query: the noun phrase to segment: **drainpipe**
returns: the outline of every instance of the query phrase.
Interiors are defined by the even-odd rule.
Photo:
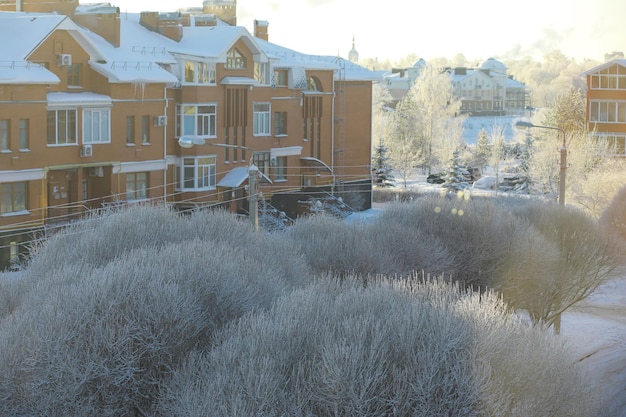
[[[22,0],[16,0],[16,10],[17,12],[21,12],[22,10]]]
[[[164,160],[163,181],[163,202],[165,206],[167,203],[167,172],[168,168],[167,153],[167,122],[163,129],[164,129],[163,136],[163,150]],[[167,84],[164,87],[164,102],[165,100],[164,109],[164,114],[167,118],[168,112],[167,113],[169,103],[167,96]]]

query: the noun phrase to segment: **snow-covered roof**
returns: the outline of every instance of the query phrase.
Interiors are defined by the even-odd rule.
[[[343,73],[338,75],[343,77],[346,81],[376,81],[381,79],[381,74],[372,71],[357,64],[343,58],[334,56],[314,55],[309,55],[260,39],[256,39],[257,42],[273,62],[275,66],[283,68],[303,68],[311,70],[332,70]]]
[[[60,82],[60,79],[53,73],[45,68],[44,66],[26,61],[0,61],[0,85],[13,84],[56,84]]]
[[[248,179],[249,175],[248,171],[248,167],[236,167],[231,170],[218,182],[217,187],[228,187],[233,188],[241,186],[242,183]]]
[[[586,76],[600,71],[604,69],[614,65],[618,65],[624,67],[626,67],[626,59],[622,58],[617,58],[619,59],[615,59],[594,67],[586,71],[581,74],[582,76]]]
[[[140,13],[123,13],[120,17],[120,46],[116,47],[101,36],[76,24],[66,16],[50,13],[0,12],[0,39],[12,39],[3,46],[2,60],[7,62],[6,66],[0,63],[0,83],[13,83],[34,82],[51,84],[59,82],[58,78],[51,72],[28,63],[29,56],[56,30],[67,30],[90,56],[89,65],[113,83],[174,83],[179,80],[163,67],[177,64],[177,59],[190,59],[207,62],[224,63],[228,52],[237,42],[242,40],[260,62],[272,61],[275,66],[299,70],[310,69],[335,70],[336,76],[348,81],[355,80],[375,81],[381,78],[379,74],[339,57],[307,55],[254,37],[243,27],[229,25],[218,19],[217,26],[184,26],[182,39],[178,42],[140,25]],[[104,3],[91,5],[80,5],[79,13],[92,13],[99,10],[116,13],[118,9]]]
[[[67,18],[64,16],[52,14],[9,12],[0,12],[0,39],[4,40],[2,48],[2,61],[22,61],[27,60],[29,55],[33,52],[40,43],[44,40]]]
[[[89,92],[79,92],[75,93],[63,92],[51,92],[47,94],[47,102],[49,106],[97,106],[108,107],[112,106],[112,101],[111,97],[105,95]]]
[[[481,64],[481,68],[486,69],[503,74],[505,74],[507,69],[505,65],[501,62],[493,58],[489,58]]]

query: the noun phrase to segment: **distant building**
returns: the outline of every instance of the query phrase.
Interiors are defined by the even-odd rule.
[[[384,75],[381,84],[383,86],[388,90],[395,103],[399,102],[403,98],[419,76],[426,65],[426,61],[424,59],[420,59],[415,62],[413,66],[406,68],[394,68],[389,72]]]
[[[248,167],[252,161],[260,170],[262,198],[290,216],[298,216],[301,200],[331,192],[358,203],[357,209],[368,209],[371,203],[371,98],[374,73],[339,57],[306,55],[268,42],[268,22],[255,20],[254,36],[245,28],[236,26],[236,0],[205,0],[202,7],[163,13],[121,14],[119,8],[108,3],[78,4],[78,0],[0,1],[0,37],[6,40],[0,61],[0,270],[6,267],[22,253],[34,236],[55,225],[62,225],[103,207],[160,201],[178,209],[220,207],[243,215],[249,211]],[[179,143],[196,146],[182,148]]]
[[[451,78],[455,96],[461,100],[461,113],[473,116],[486,116],[523,115],[528,104],[527,90],[524,84],[517,81],[507,75],[507,68],[503,63],[490,57],[477,69],[461,67],[446,69]]]
[[[586,116],[588,129],[598,141],[607,143],[612,154],[616,156],[626,157],[626,59],[615,59],[592,68],[582,74],[586,79],[587,88],[586,99]]]
[[[450,76],[455,96],[460,99],[462,104],[461,113],[473,116],[494,116],[523,114],[528,104],[528,92],[524,84],[517,81],[507,74],[506,66],[493,58],[489,58],[477,69],[462,67],[442,69]],[[421,58],[412,67],[404,68],[395,68],[385,74],[382,83],[389,91],[395,102],[400,101],[416,81],[427,63]]]

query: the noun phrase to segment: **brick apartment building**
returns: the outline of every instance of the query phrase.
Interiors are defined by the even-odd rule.
[[[10,265],[26,248],[29,241],[52,225],[62,224],[105,206],[153,201],[164,202],[181,209],[219,205],[240,213],[248,212],[248,168],[252,162],[261,172],[260,191],[263,197],[291,216],[299,214],[298,202],[318,193],[332,192],[354,201],[357,209],[369,208],[371,200],[370,158],[371,126],[371,88],[376,74],[339,57],[305,55],[269,42],[268,22],[255,20],[254,34],[236,24],[236,0],[207,0],[202,7],[169,13],[149,12],[128,15],[109,3],[79,5],[77,0],[4,0],[0,2],[0,35],[5,40],[0,65],[0,270]]]
[[[587,90],[586,94],[587,100],[587,128],[598,140],[607,142],[612,153],[616,156],[625,157],[626,153],[626,58],[614,59],[590,69],[583,74],[586,78]]]

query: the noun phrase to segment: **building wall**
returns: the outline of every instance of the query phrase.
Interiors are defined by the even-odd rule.
[[[587,128],[600,140],[607,141],[611,151],[615,156],[626,157],[626,61],[620,59],[598,67],[588,72],[586,77],[587,85],[587,110]]]
[[[57,30],[44,40],[28,59],[41,64],[60,78],[60,83],[47,85],[0,85],[0,119],[10,120],[11,148],[0,153],[0,184],[27,183],[27,211],[0,216],[0,233],[27,225],[30,232],[46,224],[64,223],[77,218],[88,211],[131,200],[128,194],[139,176],[146,186],[146,200],[163,200],[182,208],[211,204],[222,204],[236,212],[246,212],[249,192],[244,183],[234,188],[219,186],[219,181],[234,168],[248,167],[254,154],[268,157],[260,167],[272,182],[261,182],[260,189],[267,200],[277,193],[299,190],[305,187],[325,187],[331,191],[333,182],[349,184],[370,179],[371,95],[371,81],[336,81],[333,69],[308,70],[302,75],[308,80],[309,89],[291,81],[281,85],[247,85],[255,76],[254,55],[247,42],[241,39],[233,45],[247,61],[246,68],[234,69],[217,63],[215,85],[116,83],[90,68],[90,55],[66,30]],[[207,139],[205,144],[186,149],[179,147],[180,104],[216,104],[216,137]],[[65,98],[82,97],[80,93],[89,93],[91,100],[77,100],[69,106],[77,111],[77,143],[62,145],[48,145],[48,113],[51,109],[48,99],[62,92]],[[110,109],[110,142],[90,144],[91,154],[86,157],[83,133],[83,110],[94,106],[93,96],[110,104],[97,106]],[[215,157],[216,185],[211,189],[198,191],[181,188],[184,157]],[[271,129],[268,135],[254,135],[254,103],[269,103]],[[70,54],[73,65],[79,65],[79,82],[72,82],[68,67],[57,64],[58,54]],[[29,149],[19,149],[19,119],[29,119]],[[277,133],[274,129],[276,113],[286,114],[286,132]],[[142,121],[146,117],[149,141],[143,139]],[[163,115],[167,117],[166,126],[157,126],[154,119]],[[98,25],[99,19],[92,17],[83,19],[88,26]],[[246,150],[215,146],[210,144],[246,146]],[[237,112],[237,122],[228,119],[232,112]],[[129,120],[134,120],[134,129],[129,129]],[[234,84],[223,82],[229,76]],[[233,102],[233,94],[242,101]],[[106,16],[108,24],[116,24]],[[359,195],[363,185],[358,182]],[[290,77],[298,73],[289,70]],[[0,250],[0,258],[6,254]]]

